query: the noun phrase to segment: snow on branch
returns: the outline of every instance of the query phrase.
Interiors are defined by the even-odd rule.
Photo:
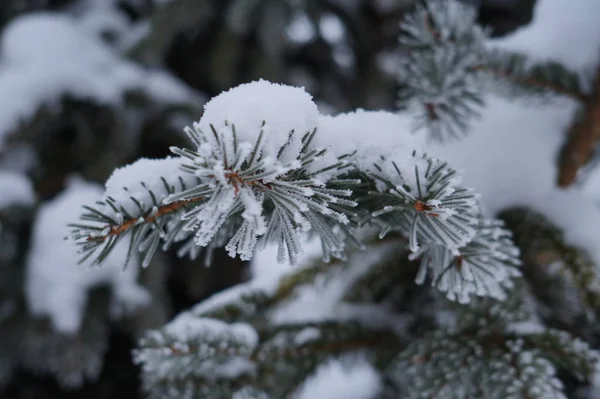
[[[523,293],[514,289],[510,303],[523,311],[513,312],[506,307],[507,302],[499,302],[492,300],[483,301],[456,309],[461,315],[462,323],[444,328],[411,341],[392,363],[386,376],[409,398],[481,397],[498,399],[511,398],[566,398],[563,384],[558,375],[568,375],[584,382],[597,384],[600,361],[599,352],[591,347],[584,341],[566,332],[549,328],[540,323]],[[499,380],[507,383],[498,384]],[[484,317],[476,317],[477,313]]]
[[[580,76],[555,61],[534,63],[523,54],[506,52],[488,46],[488,32],[476,24],[477,16],[476,11],[471,5],[455,0],[427,0],[417,5],[414,12],[407,15],[401,25],[400,43],[407,47],[408,53],[399,63],[398,80],[401,86],[398,98],[398,107],[413,114],[413,130],[426,129],[434,140],[443,141],[459,138],[468,132],[471,120],[478,117],[484,105],[484,94],[491,91],[512,99],[524,97],[529,100],[564,95],[583,102],[589,97],[581,90]]]
[[[352,186],[359,182],[354,179],[340,179],[336,176],[349,166],[347,161],[333,158],[326,149],[314,147],[312,141],[317,132],[318,110],[308,94],[300,89],[260,81],[252,84],[242,85],[216,97],[207,105],[203,118],[186,131],[195,149],[171,148],[176,157],[164,160],[142,161],[116,171],[107,184],[106,197],[97,208],[88,207],[82,219],[93,223],[72,225],[72,236],[81,245],[85,258],[102,248],[96,259],[100,263],[124,233],[132,233],[131,248],[145,253],[143,265],[147,265],[162,239],[165,249],[173,242],[185,240],[192,234],[195,248],[191,248],[189,239],[183,249],[195,255],[198,248],[226,246],[231,256],[239,254],[242,259],[249,261],[260,237],[262,244],[274,239],[280,243],[278,259],[294,263],[301,252],[300,235],[314,227],[331,253],[343,253],[344,242],[334,228],[338,225],[347,225],[357,203],[350,198]]]
[[[472,190],[461,187],[461,178],[447,163],[424,155],[413,153],[409,155],[400,153],[394,154],[389,159],[376,166],[380,173],[372,175],[375,179],[384,183],[386,188],[378,192],[372,192],[371,196],[376,202],[377,209],[372,213],[373,217],[386,216],[386,221],[379,237],[384,236],[390,231],[399,229],[408,233],[410,250],[414,252],[419,251],[419,242],[441,245],[452,251],[465,245],[475,236],[476,215],[479,211],[477,204],[477,196]]]
[[[181,161],[175,157],[158,160],[141,159],[132,164],[116,170],[107,182],[103,200],[96,201],[96,206],[84,205],[85,212],[80,216],[80,222],[70,224],[71,232],[70,236],[79,246],[82,256],[80,263],[95,255],[94,264],[103,262],[120,240],[127,235],[131,238],[127,259],[139,252],[143,255],[143,265],[146,267],[163,239],[163,249],[167,249],[172,243],[185,238],[185,232],[181,233],[181,223],[177,217],[191,201],[182,201],[165,205],[164,198],[174,192],[183,191],[197,182],[197,178],[180,173]]]
[[[384,352],[400,346],[399,340],[391,333],[368,329],[354,323],[342,322],[328,322],[268,327],[264,324],[259,331],[249,323],[227,323],[214,319],[198,317],[185,312],[162,329],[149,331],[140,342],[139,348],[134,351],[134,361],[142,366],[142,377],[145,390],[154,394],[165,386],[170,387],[172,393],[179,397],[188,390],[209,394],[215,390],[223,390],[223,397],[232,397],[234,392],[241,390],[246,386],[258,387],[270,393],[274,397],[283,397],[283,393],[289,390],[288,384],[299,386],[300,391],[307,388],[300,386],[312,370],[319,370],[319,365],[333,356],[350,356],[368,349]],[[375,370],[371,368],[373,381],[375,387],[378,379]],[[289,364],[296,364],[296,368],[289,368]]]
[[[263,121],[258,129],[254,143],[243,141],[243,137],[238,137],[238,125],[225,123],[224,130],[218,130],[211,124],[209,128],[212,134],[203,132],[198,124],[193,132],[188,130],[199,151],[172,149],[175,153],[190,160],[184,166],[185,170],[204,180],[200,185],[167,198],[166,203],[193,200],[204,196],[209,199],[182,216],[186,223],[183,229],[195,231],[195,244],[202,247],[209,244],[220,228],[235,214],[241,214],[240,226],[226,246],[231,256],[238,254],[244,261],[251,258],[260,237],[263,244],[274,238],[280,243],[278,257],[281,262],[287,259],[293,264],[301,252],[300,233],[315,227],[320,229],[325,242],[332,246],[333,252],[342,252],[344,243],[335,239],[335,232],[325,223],[318,223],[324,217],[343,225],[349,222],[346,212],[335,210],[333,204],[350,208],[355,207],[357,202],[344,198],[350,196],[352,192],[339,186],[353,182],[329,179],[331,173],[347,165],[343,160],[329,165],[317,166],[326,151],[310,145],[317,129],[301,133],[299,141],[295,129],[289,130],[287,140],[275,151],[267,146],[278,138],[270,139],[267,122]],[[269,215],[262,214],[265,207],[273,208]]]
[[[421,257],[421,264],[417,278],[417,283],[423,284],[428,273],[431,272],[431,283],[441,291],[446,293],[449,299],[465,303],[469,301],[470,295],[487,296],[502,300],[506,298],[505,288],[512,287],[512,278],[520,276],[519,265],[520,267],[519,249],[512,243],[510,231],[503,228],[501,221],[482,219],[477,223],[475,237],[467,244],[458,250],[458,254],[454,254],[446,248],[434,245],[421,248],[418,252],[412,254],[411,258]]]
[[[179,254],[195,258],[203,250],[208,264],[215,248],[225,248],[231,256],[250,261],[256,251],[270,243],[277,244],[277,261],[295,264],[303,252],[302,243],[309,232],[320,238],[326,260],[331,255],[343,260],[349,239],[359,248],[363,246],[357,238],[365,223],[381,226],[380,239],[392,230],[408,238],[409,248],[428,259],[436,251],[447,256],[434,256],[433,276],[444,276],[445,259],[465,257],[464,268],[454,267],[462,278],[444,278],[438,288],[448,292],[449,297],[463,301],[471,294],[501,296],[499,286],[518,273],[505,264],[517,264],[508,239],[496,230],[479,228],[478,194],[464,187],[457,172],[445,162],[428,156],[422,139],[409,133],[408,120],[392,113],[359,111],[332,117],[322,116],[309,95],[302,89],[259,81],[236,87],[217,96],[207,103],[203,117],[186,130],[192,148],[170,148],[175,157],[155,160],[143,159],[115,171],[107,183],[104,198],[93,206],[86,206],[80,222],[71,225],[71,237],[79,245],[83,261],[93,257],[95,263],[101,263],[124,237],[129,239],[129,257],[140,252],[143,266],[147,266],[158,248],[165,250],[175,243],[180,243]]]

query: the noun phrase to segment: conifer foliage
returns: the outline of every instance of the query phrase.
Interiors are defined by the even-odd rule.
[[[207,0],[119,1],[67,0],[50,3],[61,12],[30,15],[11,0],[9,23],[0,39],[0,89],[37,93],[35,104],[7,103],[9,117],[0,119],[0,268],[8,278],[0,280],[0,341],[0,388],[22,369],[52,376],[63,389],[77,389],[113,370],[103,365],[120,335],[131,340],[128,363],[139,375],[140,388],[148,398],[257,399],[588,399],[600,396],[600,281],[598,245],[600,183],[590,161],[596,146],[600,85],[584,74],[592,63],[541,54],[553,54],[536,23],[504,39],[494,39],[471,0],[417,0],[413,2],[306,0]],[[560,0],[539,0],[538,20],[568,9]],[[228,275],[231,264],[239,265],[240,275],[210,287],[212,274]],[[45,49],[32,39],[39,30],[59,39]],[[578,178],[584,186],[563,191],[554,186],[555,168],[562,187]],[[67,67],[63,62],[75,48],[90,50]],[[5,124],[15,131],[4,138]]]
[[[188,147],[171,147],[172,158],[143,159],[115,171],[107,182],[103,200],[87,205],[79,221],[73,221],[69,238],[78,244],[83,261],[91,260],[100,267],[116,246],[127,241],[130,257],[141,256],[146,267],[158,250],[177,246],[179,256],[204,256],[205,265],[211,265],[215,249],[224,248],[230,256],[259,263],[267,261],[258,253],[301,268],[276,272],[276,278],[251,281],[217,295],[183,313],[162,328],[145,333],[132,357],[142,370],[143,387],[151,398],[309,398],[340,394],[354,372],[363,383],[364,393],[354,391],[343,397],[370,398],[567,398],[568,384],[593,385],[598,381],[600,354],[570,329],[539,313],[540,293],[529,285],[528,264],[523,278],[521,251],[530,241],[513,242],[511,229],[485,211],[485,201],[474,187],[465,186],[460,173],[447,161],[434,156],[434,143],[462,138],[487,104],[484,98],[489,91],[505,97],[551,98],[556,95],[584,99],[576,74],[553,63],[530,65],[521,54],[488,49],[488,31],[476,24],[476,11],[458,1],[427,0],[419,3],[401,25],[400,43],[411,52],[398,65],[399,113],[358,110],[334,116],[324,116],[304,89],[260,80],[237,86],[210,99],[199,121],[186,128]],[[322,261],[308,262],[303,255],[314,240],[321,242]],[[585,272],[569,270],[569,276],[586,290],[582,298],[594,298],[578,276]],[[419,288],[427,282],[433,289]]]
[[[335,154],[334,142],[323,148],[313,146],[316,135],[320,143],[328,143],[328,128],[321,129],[317,107],[303,89],[258,81],[233,88],[208,102],[202,120],[186,130],[193,145],[192,149],[171,148],[177,157],[151,161],[157,163],[150,169],[143,169],[135,164],[116,171],[110,178],[105,198],[97,207],[87,207],[82,217],[89,224],[74,224],[71,236],[80,246],[84,261],[95,255],[96,262],[101,262],[122,239],[129,239],[130,253],[143,252],[146,266],[160,244],[165,248],[181,240],[192,254],[198,253],[200,249],[224,244],[230,255],[250,260],[258,245],[277,244],[277,261],[295,263],[302,250],[301,233],[312,231],[320,238],[326,252],[345,257],[345,238],[339,231],[348,232],[387,220],[378,236],[382,238],[391,230],[407,237],[411,253],[427,247],[426,263],[418,280],[423,283],[426,267],[439,268],[434,285],[447,292],[449,298],[467,302],[470,294],[499,296],[503,292],[501,286],[518,274],[518,251],[507,237],[510,233],[488,227],[500,223],[481,217],[474,192],[461,185],[461,177],[444,162],[408,147],[392,129],[387,136],[397,138],[400,145],[385,158],[381,153],[361,154],[360,147],[351,154]],[[383,161],[364,170],[352,162],[353,157],[378,157]],[[374,187],[361,195],[360,188],[352,190],[353,186]],[[143,186],[134,194],[128,186]],[[162,169],[159,162],[169,163],[169,167]],[[387,145],[394,147],[394,138]]]

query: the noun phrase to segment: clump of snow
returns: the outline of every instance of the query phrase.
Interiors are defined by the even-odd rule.
[[[252,326],[246,323],[227,323],[216,319],[202,318],[195,316],[189,312],[184,312],[179,315],[172,321],[165,326],[164,332],[174,339],[180,342],[189,342],[200,337],[204,339],[211,337],[217,338],[226,335],[230,335],[235,337],[236,341],[249,348],[253,348],[257,346],[259,341],[258,334]]]
[[[189,312],[184,312],[178,316],[164,327],[161,333],[151,331],[149,336],[158,339],[160,343],[167,343],[168,346],[176,348],[180,354],[179,359],[183,361],[181,356],[189,356],[189,360],[194,362],[193,375],[203,375],[211,379],[218,378],[232,379],[244,374],[254,373],[255,364],[248,358],[258,345],[259,339],[257,331],[250,325],[246,323],[227,323],[220,320],[198,317]],[[157,367],[156,371],[163,376],[175,374],[180,377],[182,371],[180,366],[172,365],[168,361],[160,365],[160,361],[152,358],[157,355],[161,357],[169,354],[164,351],[149,348],[136,352],[136,362],[143,362],[145,369]],[[215,345],[219,345],[217,351],[227,351],[230,357],[224,358],[216,354]]]
[[[124,59],[74,17],[56,13],[41,12],[27,14],[14,20],[5,27],[0,43],[0,92],[11,101],[3,102],[3,111],[0,120],[0,149],[2,145],[2,137],[17,125],[19,120],[30,118],[39,107],[44,104],[54,105],[63,95],[71,95],[80,98],[92,99],[101,103],[118,104],[122,101],[124,92],[135,89],[143,91],[150,96],[164,102],[180,102],[192,100],[195,96],[186,86],[160,71],[146,70]]]
[[[318,340],[321,336],[321,333],[319,329],[315,327],[307,327],[298,333],[294,338],[295,344],[299,346],[304,345],[309,342]]]
[[[373,164],[381,162],[382,158],[389,158],[392,153],[401,151],[408,156],[414,151],[418,153],[423,153],[425,148],[425,142],[420,136],[411,134],[411,120],[404,116],[382,111],[366,111],[360,109],[354,112],[345,113],[334,116],[320,116],[319,127],[315,140],[316,145],[328,148],[337,157],[356,152],[352,159],[356,164],[358,168],[364,171],[375,172]]]
[[[195,124],[196,128],[203,132],[206,138],[212,141],[211,124],[218,131],[231,131],[234,124],[238,143],[247,143],[254,146],[259,136],[264,121],[264,130],[262,155],[275,158],[282,147],[286,144],[293,130],[294,134],[281,160],[284,164],[288,161],[295,160],[302,145],[301,140],[305,134],[314,130],[318,126],[319,112],[310,95],[302,88],[293,87],[269,82],[264,80],[240,85],[220,94],[212,99],[206,104],[204,113],[199,123]]]
[[[306,380],[292,397],[294,399],[314,399],[318,398],[337,399],[372,399],[378,397],[382,387],[382,383],[380,375],[370,363],[361,357],[353,357],[346,359],[339,359],[332,360],[320,366],[313,375]]]
[[[0,170],[0,209],[13,205],[30,205],[35,201],[35,196],[31,182],[26,176],[16,172],[5,170]]]
[[[104,197],[111,197],[133,215],[139,215],[139,209],[131,197],[142,203],[148,211],[154,206],[150,191],[153,193],[159,205],[163,203],[164,199],[170,194],[165,186],[165,182],[161,178],[165,180],[168,185],[179,191],[183,190],[182,183],[188,188],[194,187],[197,183],[197,179],[194,175],[181,170],[182,160],[177,157],[168,157],[161,159],[152,159],[142,158],[132,163],[116,169],[105,183]],[[114,213],[110,207],[106,207],[106,212]]]
[[[78,331],[86,303],[89,288],[108,284],[112,289],[112,314],[117,317],[123,312],[127,312],[149,303],[150,299],[149,293],[136,282],[140,262],[134,255],[125,270],[123,270],[127,256],[128,245],[125,239],[117,244],[101,268],[90,268],[91,261],[78,265],[79,256],[75,242],[63,238],[72,219],[73,211],[86,204],[92,204],[101,198],[102,190],[100,186],[77,179],[73,179],[61,194],[41,207],[34,225],[31,246],[27,260],[26,299],[31,313],[37,316],[49,316],[57,330],[67,333],[74,333]]]

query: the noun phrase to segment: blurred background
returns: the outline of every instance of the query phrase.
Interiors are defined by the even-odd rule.
[[[152,302],[121,317],[113,317],[110,288],[100,283],[88,285],[81,304],[82,320],[77,330],[67,333],[56,328],[51,319],[31,312],[27,279],[31,253],[40,245],[32,239],[39,215],[46,214],[46,225],[55,225],[59,236],[63,224],[76,216],[78,209],[67,215],[53,214],[51,206],[65,192],[73,176],[103,185],[114,169],[142,157],[167,157],[171,145],[187,146],[181,128],[200,118],[206,100],[233,86],[260,78],[303,87],[314,97],[322,113],[336,113],[357,108],[395,110],[396,66],[404,51],[396,40],[402,15],[413,7],[414,0],[1,0],[0,9],[0,398],[140,398],[138,372],[129,355],[137,336],[146,329],[162,325],[180,311],[222,289],[248,278],[246,264],[217,253],[212,268],[205,268],[200,260],[179,259],[175,253],[166,253],[137,275],[138,283],[152,294]],[[535,0],[466,0],[479,10],[479,22],[489,27],[493,36],[503,35],[530,21]],[[77,267],[63,258],[53,260],[52,246],[38,257],[68,268]]]

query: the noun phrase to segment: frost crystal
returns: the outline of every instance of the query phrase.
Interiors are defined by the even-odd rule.
[[[466,246],[458,249],[458,254],[454,254],[449,250],[441,246],[425,246],[411,256],[413,259],[422,256],[421,264],[416,282],[423,285],[428,273],[431,273],[432,285],[437,287],[441,291],[446,293],[448,298],[463,303],[468,302],[472,294],[483,296],[487,295],[499,299],[505,299],[505,289],[511,286],[511,279],[521,274],[518,268],[520,264],[519,255],[519,249],[512,243],[510,231],[502,228],[502,222],[495,220],[483,220],[478,223],[476,235]]]
[[[483,103],[480,67],[483,63],[485,54],[484,41],[486,34],[475,22],[477,17],[475,8],[457,1],[433,0],[418,5],[415,12],[408,14],[401,26],[402,31],[400,42],[410,48],[410,55],[400,63],[398,78],[401,88],[399,95],[399,106],[407,109],[414,118],[413,129],[428,128],[431,137],[439,141],[459,137],[468,131],[469,120],[478,115]]]
[[[207,247],[222,228],[235,230],[226,247],[232,257],[238,253],[243,260],[251,259],[260,236],[265,243],[273,238],[279,242],[278,260],[289,259],[293,264],[302,252],[299,235],[315,226],[325,242],[335,254],[343,249],[343,242],[338,241],[330,221],[347,225],[348,218],[342,207],[354,207],[356,202],[343,198],[351,196],[351,190],[334,187],[339,181],[331,180],[332,172],[346,165],[341,160],[332,164],[318,166],[328,150],[311,147],[316,131],[311,114],[314,104],[303,90],[262,82],[244,85],[218,96],[208,104],[202,120],[186,130],[197,150],[171,148],[174,153],[187,159],[182,168],[202,181],[194,187],[166,198],[166,204],[178,201],[203,201],[183,216],[185,223],[184,230],[195,231],[195,244],[200,247]],[[273,107],[285,115],[273,114]]]
[[[475,216],[479,210],[476,202],[477,196],[472,191],[461,186],[461,178],[447,163],[424,155],[418,155],[414,152],[410,155],[398,152],[376,167],[381,171],[373,177],[384,183],[385,189],[371,194],[378,200],[375,204],[379,208],[372,213],[373,218],[386,214],[386,221],[380,234],[381,238],[391,230],[407,231],[411,251],[415,252],[419,250],[419,242],[424,242],[430,245],[442,245],[456,254],[456,249],[468,243],[475,235],[474,225],[477,220]]]

